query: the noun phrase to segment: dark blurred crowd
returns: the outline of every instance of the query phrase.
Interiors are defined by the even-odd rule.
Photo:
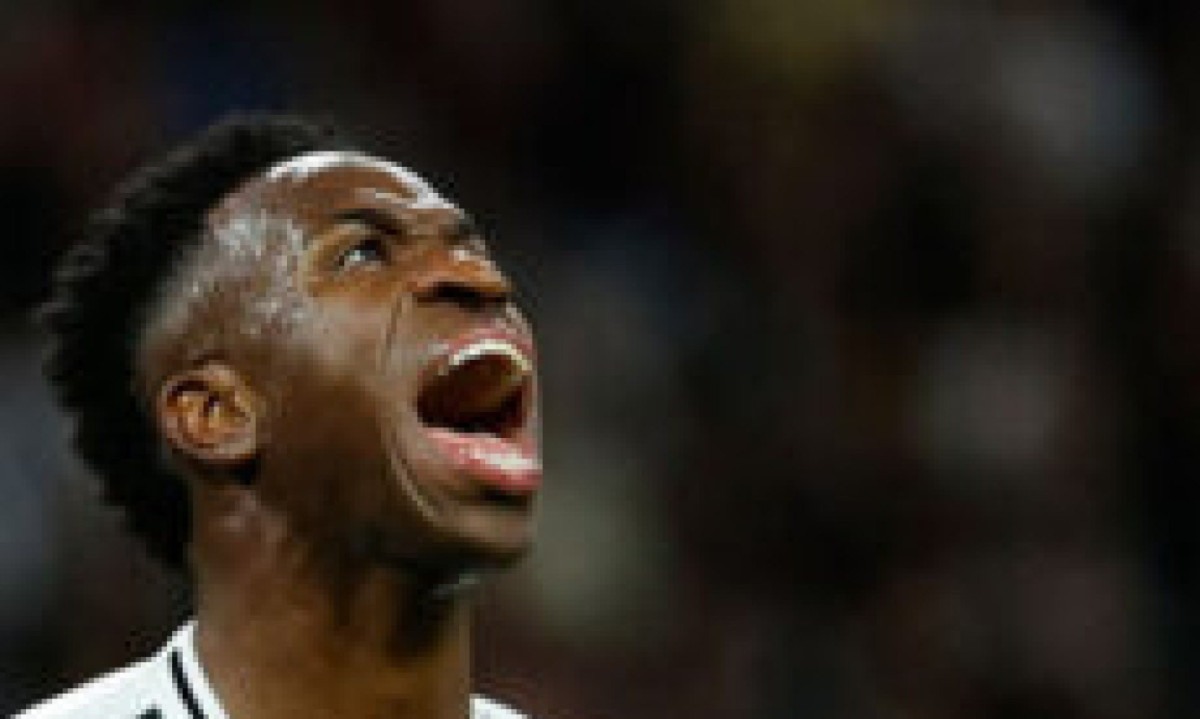
[[[544,719],[692,717],[698,719],[1103,719],[1200,717],[1200,482],[1200,223],[1200,15],[1186,2],[1034,0],[472,0],[213,3],[4,0],[0,5],[0,714],[154,648],[187,610],[187,587],[140,556],[69,451],[65,426],[38,375],[39,340],[28,314],[45,291],[50,265],[113,182],[153,152],[233,108],[292,109],[330,117],[427,175],[481,217],[536,321],[544,367],[548,484],[538,550],[485,597],[477,652],[481,686]]]

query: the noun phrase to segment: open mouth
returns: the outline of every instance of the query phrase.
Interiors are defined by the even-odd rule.
[[[499,332],[476,332],[459,339],[435,363],[417,398],[417,413],[428,437],[457,469],[477,482],[489,494],[528,496],[540,484],[541,466],[528,425],[533,403],[534,372],[530,354],[519,340]]]
[[[531,391],[532,369],[530,361],[512,343],[496,339],[474,342],[453,352],[442,367],[420,392],[417,403],[418,416],[426,426],[445,429],[464,434],[482,434],[510,440],[525,425]]]

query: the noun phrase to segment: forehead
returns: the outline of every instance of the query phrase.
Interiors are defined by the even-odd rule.
[[[412,170],[393,162],[364,153],[339,151],[314,151],[285,160],[268,169],[262,177],[265,182],[303,186],[315,184],[326,184],[332,180],[368,176],[374,175],[379,180],[383,180],[416,194],[430,193],[434,191],[425,180]]]
[[[344,209],[347,205],[364,202],[399,203],[406,207],[454,207],[423,178],[414,171],[395,162],[359,152],[315,151],[284,160],[269,168],[244,186],[225,198],[210,216],[210,221],[217,224],[250,208],[286,215],[303,222],[318,219],[330,211]]]

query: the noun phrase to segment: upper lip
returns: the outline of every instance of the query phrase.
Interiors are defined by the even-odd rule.
[[[437,376],[443,375],[451,369],[457,360],[461,360],[465,352],[490,342],[501,343],[515,348],[527,364],[526,371],[531,375],[536,361],[535,350],[529,335],[504,322],[495,322],[479,327],[475,327],[452,338],[444,343],[426,368],[423,386]]]

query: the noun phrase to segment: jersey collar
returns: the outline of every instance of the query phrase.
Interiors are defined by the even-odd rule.
[[[187,709],[189,719],[230,719],[220,704],[200,663],[195,644],[195,620],[188,622],[178,629],[162,651],[161,658],[167,665],[170,672],[172,684],[180,702]]]

